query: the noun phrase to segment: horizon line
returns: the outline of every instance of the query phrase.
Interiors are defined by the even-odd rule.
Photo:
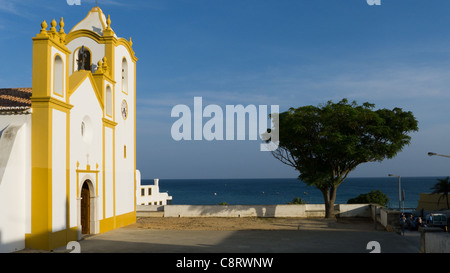
[[[248,179],[248,180],[253,179],[251,180],[260,179],[296,179],[301,180],[297,177],[282,177],[270,178],[264,177],[266,178],[261,178],[255,177],[257,178],[141,178],[141,180],[151,180],[155,179],[164,180],[224,180],[222,179],[231,180],[235,180],[239,179],[243,180]],[[445,177],[450,175],[436,175],[434,176],[430,175],[427,175],[423,176],[400,176],[403,178],[426,178]],[[345,179],[354,178],[390,178],[390,177],[386,175],[387,176],[358,176],[348,177]],[[395,178],[397,177],[392,177]]]

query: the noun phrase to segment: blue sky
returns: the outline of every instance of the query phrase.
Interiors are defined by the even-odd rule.
[[[111,14],[112,26],[118,36],[133,39],[133,47],[139,60],[137,66],[137,168],[141,170],[143,178],[258,178],[297,177],[297,172],[273,158],[270,153],[259,151],[259,141],[174,141],[171,136],[171,126],[177,119],[171,117],[171,108],[182,103],[192,108],[194,96],[202,96],[204,105],[217,104],[225,110],[225,105],[279,105],[281,111],[306,105],[317,105],[330,100],[337,101],[345,98],[362,103],[368,101],[380,108],[400,107],[413,112],[419,122],[419,132],[411,134],[413,142],[393,159],[360,165],[350,176],[386,176],[390,173],[406,176],[438,176],[450,175],[450,159],[439,157],[427,157],[427,151],[450,155],[450,15],[450,2],[446,0],[382,0],[380,6],[370,6],[363,0],[149,0],[125,1],[99,0],[99,5],[105,14]],[[32,37],[39,33],[41,21],[64,17],[66,33],[86,15],[96,2],[81,0],[81,6],[69,6],[65,0],[24,0],[10,1],[0,0],[0,87],[31,87]]]

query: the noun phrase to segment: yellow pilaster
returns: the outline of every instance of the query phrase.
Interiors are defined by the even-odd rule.
[[[64,44],[63,20],[61,18],[61,28],[59,32],[56,31],[56,21],[52,20],[50,32],[46,30],[47,26],[45,20],[41,25],[41,32],[33,38],[32,96],[31,101],[32,114],[31,131],[31,232],[25,236],[25,246],[28,248],[49,250],[62,246],[72,239],[75,232],[69,229],[68,224],[66,230],[56,232],[52,231],[52,141],[53,130],[66,130],[66,152],[66,160],[69,159],[69,120],[71,105],[67,104],[68,80],[68,57],[70,52]],[[53,60],[52,51],[53,46],[64,54],[65,68],[65,101],[52,97],[52,64]],[[53,128],[53,109],[65,112],[67,116],[66,121],[66,127],[58,128]],[[67,178],[65,182],[67,189],[65,195],[69,196],[69,171],[66,170]],[[66,223],[69,222],[69,211],[66,207],[67,215]]]
[[[50,249],[49,242],[52,220],[52,186],[51,153],[47,152],[51,149],[52,132],[51,131],[52,110],[49,108],[33,108],[32,123],[32,136],[40,135],[37,137],[32,137],[31,146],[32,146],[31,159],[32,168],[31,207],[31,234],[27,234],[26,239],[26,247],[36,249]]]
[[[103,36],[105,43],[105,57],[107,58],[109,67],[108,72],[109,76],[111,77],[114,82],[115,80],[115,49],[117,41],[117,38],[113,35],[115,34],[113,30],[112,30],[110,26],[111,22],[109,14],[108,16],[106,29],[103,32]]]

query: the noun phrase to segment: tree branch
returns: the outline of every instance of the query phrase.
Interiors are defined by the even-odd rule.
[[[272,151],[272,155],[277,159],[283,163],[289,166],[293,167],[297,169],[297,165],[294,158],[287,149],[280,147],[278,147],[278,149],[274,151]]]

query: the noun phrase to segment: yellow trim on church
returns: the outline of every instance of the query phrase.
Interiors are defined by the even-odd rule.
[[[134,62],[137,62],[138,58],[135,56],[135,52],[132,48],[132,43],[130,38],[130,42],[124,38],[115,38],[114,36],[110,37],[101,36],[96,33],[92,31],[83,29],[81,29],[68,33],[66,37],[66,42],[67,44],[76,39],[82,37],[86,37],[90,38],[99,44],[107,44],[105,43],[110,42],[116,47],[122,44],[129,52],[131,57]]]

